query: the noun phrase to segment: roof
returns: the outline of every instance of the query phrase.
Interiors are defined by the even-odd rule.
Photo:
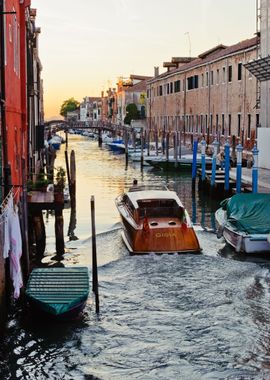
[[[139,92],[146,91],[147,81],[148,80],[144,80],[140,82],[126,89],[125,88],[125,92]]]
[[[266,57],[257,59],[249,62],[243,65],[247,68],[245,69],[249,70],[259,81],[266,81],[270,79],[270,55]]]
[[[149,80],[148,79],[148,83],[151,83],[151,81],[161,79],[166,77],[166,76],[183,72],[212,61],[220,59],[229,55],[234,54],[240,51],[248,49],[253,47],[255,48],[257,44],[258,38],[257,36],[250,39],[247,39],[236,44],[231,46],[222,48],[225,45],[219,45],[216,47],[207,51],[207,52],[203,53],[197,58],[183,65],[176,69],[172,69],[168,72],[163,73],[160,75]]]
[[[168,190],[141,190],[143,191],[138,190],[140,191],[136,191],[128,192],[127,194],[130,200],[135,208],[138,208],[138,201],[141,200],[160,200],[160,199],[164,200],[166,199],[171,200],[175,200],[180,207],[184,207],[183,206],[179,198],[176,193],[176,192]]]

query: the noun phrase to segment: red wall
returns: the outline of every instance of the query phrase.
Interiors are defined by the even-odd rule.
[[[26,63],[25,43],[26,39],[25,34],[25,4],[19,4],[19,0],[6,0],[6,11],[15,11],[17,14],[7,14],[5,27],[6,37],[6,61],[5,70],[6,92],[6,114],[7,148],[8,162],[11,169],[12,185],[18,185],[22,184],[22,161],[24,158],[26,163],[27,135],[26,112]]]

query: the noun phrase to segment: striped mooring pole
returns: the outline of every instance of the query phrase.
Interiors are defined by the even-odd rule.
[[[225,179],[224,188],[226,192],[228,192],[230,188],[229,178],[230,172],[230,145],[228,141],[229,140],[227,140],[224,147],[225,155]]]
[[[214,150],[212,160],[212,165],[211,182],[211,187],[214,187],[215,183],[216,171],[216,162],[217,154],[219,143],[216,139],[215,139],[212,145]]]
[[[258,191],[258,156],[259,150],[257,149],[257,145],[255,144],[252,150],[253,156],[252,176],[252,191],[253,193],[257,193]]]
[[[206,141],[203,139],[202,138],[201,145],[201,170],[202,168],[201,177],[202,181],[205,181],[205,175],[206,163],[205,159],[206,145]]]
[[[242,170],[242,156],[243,148],[241,144],[239,143],[236,148],[237,154],[237,165],[236,182],[236,191],[237,193],[241,193],[241,188]]]

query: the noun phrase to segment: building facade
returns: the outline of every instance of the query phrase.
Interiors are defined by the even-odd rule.
[[[170,64],[166,63],[167,72],[157,75],[147,82],[147,123],[150,133],[179,132],[185,141],[192,141],[193,137],[201,139],[204,135],[209,145],[216,137],[222,143],[234,136],[236,140],[242,143],[245,147],[249,148],[253,146],[259,123],[259,113],[256,107],[257,101],[256,87],[257,79],[244,68],[243,64],[256,57],[257,37],[240,42],[235,45],[227,47],[223,45],[219,45],[189,60],[179,57],[172,58]]]

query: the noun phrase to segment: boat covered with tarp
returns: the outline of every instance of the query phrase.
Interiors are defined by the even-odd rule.
[[[83,310],[87,300],[89,292],[89,276],[87,267],[62,267],[60,268],[36,268],[31,272],[26,289],[26,296],[32,308],[36,311],[40,312],[45,315],[61,319],[75,317],[79,312]]]
[[[217,231],[218,238],[224,236],[224,239],[238,251],[249,253],[264,252],[270,252],[270,194],[262,193],[255,194],[251,193],[241,193],[233,196],[222,201],[219,208],[214,215],[218,226]]]

